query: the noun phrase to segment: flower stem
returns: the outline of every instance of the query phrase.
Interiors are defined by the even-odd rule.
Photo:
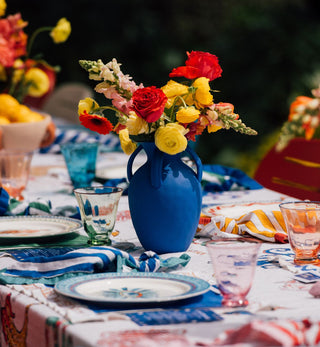
[[[30,55],[31,49],[34,41],[37,36],[42,32],[46,31],[50,31],[54,28],[52,27],[43,27],[39,28],[33,32],[27,46],[27,59]]]

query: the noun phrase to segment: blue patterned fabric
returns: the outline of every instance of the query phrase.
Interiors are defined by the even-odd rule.
[[[91,132],[84,129],[80,129],[76,126],[73,128],[56,128],[56,137],[54,142],[50,146],[39,149],[40,153],[60,153],[60,145],[66,143],[73,142],[71,143],[80,142],[90,142],[97,141],[110,151],[116,151],[121,150],[120,142],[118,136],[112,133],[105,135],[100,135],[96,133]]]
[[[97,246],[96,247],[82,248],[70,250],[60,249],[28,249],[3,252],[0,258],[0,268],[2,271],[0,275],[0,282],[7,284],[11,283],[20,284],[39,282],[47,284],[53,284],[63,279],[77,275],[100,272],[122,272],[124,266],[130,267],[131,271],[150,272],[155,272],[160,269],[170,268],[187,265],[190,259],[189,255],[183,254],[179,258],[175,257],[163,260],[156,253],[149,251],[142,254],[137,261],[130,253],[111,247]]]

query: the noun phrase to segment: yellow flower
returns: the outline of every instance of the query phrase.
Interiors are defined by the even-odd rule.
[[[25,77],[25,81],[28,86],[28,92],[27,94],[33,97],[40,97],[44,95],[49,90],[50,84],[49,78],[45,72],[39,68],[31,68],[26,72]]]
[[[133,153],[136,148],[137,147],[135,143],[130,139],[128,129],[126,128],[119,131],[119,138],[121,146],[122,149],[125,154],[129,155]]]
[[[213,102],[213,97],[210,91],[209,79],[205,77],[200,77],[194,81],[193,85],[196,89],[195,96],[195,103],[198,109],[212,104]]]
[[[214,124],[211,124],[213,125],[209,125],[207,128],[207,131],[210,133],[212,133],[217,131],[221,129],[222,127],[222,126]]]
[[[65,18],[61,18],[51,32],[50,35],[55,43],[60,43],[65,42],[68,38],[71,32],[71,25],[69,21]]]
[[[188,92],[188,87],[184,85],[179,83],[172,80],[170,80],[166,85],[161,88],[163,92],[164,92],[168,99],[166,105],[167,109],[168,108],[172,107],[174,101],[177,96],[181,96],[187,94]],[[176,103],[179,105],[179,102]]]
[[[94,110],[98,108],[99,108],[99,104],[93,99],[89,97],[87,97],[87,98],[80,100],[78,104],[78,111],[79,117],[84,111],[88,111],[86,112],[89,113]]]
[[[129,117],[126,123],[127,128],[130,135],[136,135],[149,132],[148,124],[143,118],[139,117],[135,114],[136,113],[132,111],[129,113]]]
[[[0,0],[0,17],[4,16],[6,11],[7,4],[6,4],[5,0]]]
[[[177,111],[176,119],[181,123],[189,123],[193,122],[199,118],[200,113],[201,112],[192,106],[190,107],[186,107],[180,108],[178,112]]]
[[[158,149],[168,154],[173,155],[182,152],[186,149],[187,145],[187,140],[184,134],[188,131],[182,126],[177,123],[169,123],[165,126],[162,126],[158,128],[155,134],[155,143]]]
[[[14,68],[13,70],[12,81],[15,85],[16,84],[22,79],[24,72],[24,68],[23,70],[24,65],[23,61],[20,59],[16,59],[14,62],[13,67]]]

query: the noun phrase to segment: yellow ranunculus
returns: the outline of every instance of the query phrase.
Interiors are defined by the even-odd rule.
[[[209,79],[205,77],[200,77],[194,81],[193,85],[196,89],[195,96],[195,103],[197,107],[197,108],[201,108],[205,106],[211,105],[213,102],[213,97],[210,91]]]
[[[166,105],[166,107],[170,108],[173,104],[174,101],[177,96],[181,96],[188,93],[188,87],[184,85],[179,83],[172,80],[170,80],[166,85],[161,88],[163,92],[164,92],[168,99]],[[179,105],[179,102],[176,103]]]
[[[208,133],[212,133],[217,131],[221,129],[222,127],[222,126],[214,124],[210,125],[208,125],[207,129]]]
[[[136,112],[131,111],[129,115],[129,117],[126,123],[127,128],[130,135],[136,135],[144,133],[148,133],[149,129],[148,127],[148,123],[142,118],[137,116],[135,113]]]
[[[94,110],[98,108],[99,108],[99,104],[93,99],[89,97],[86,98],[81,100],[80,100],[78,104],[78,112],[79,116],[85,111],[87,111],[89,113]]]
[[[65,18],[61,18],[58,22],[54,28],[50,33],[50,35],[55,43],[61,43],[65,42],[68,38],[71,32],[71,25],[69,21]]]
[[[177,123],[170,123],[165,126],[162,126],[158,128],[155,134],[155,143],[158,149],[168,154],[173,155],[182,152],[186,149],[187,145],[187,140],[184,135],[187,131],[185,128]]]
[[[119,138],[121,146],[122,149],[125,154],[129,155],[133,153],[136,148],[137,147],[135,143],[130,139],[128,129],[126,128],[119,131]]]
[[[176,115],[176,119],[181,123],[189,123],[193,122],[199,118],[200,113],[201,112],[192,106],[190,107],[186,107],[180,108]]]
[[[20,59],[16,59],[14,62],[13,67],[12,83],[17,84],[22,78],[24,74],[24,62]]]
[[[33,97],[39,97],[43,96],[46,92],[48,92],[50,85],[50,81],[48,76],[44,71],[39,68],[31,68],[26,72],[25,77],[25,82],[29,85],[27,94]]]
[[[5,0],[0,0],[0,17],[4,16],[6,11],[7,4],[6,4]]]

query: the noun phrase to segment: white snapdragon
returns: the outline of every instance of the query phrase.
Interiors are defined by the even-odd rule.
[[[101,69],[100,76],[104,81],[115,82],[115,78],[113,73],[106,64]]]

